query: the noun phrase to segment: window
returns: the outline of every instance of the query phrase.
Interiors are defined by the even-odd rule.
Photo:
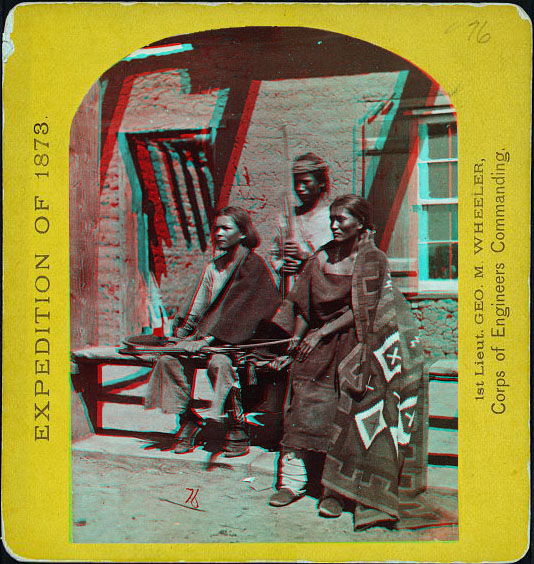
[[[177,131],[120,134],[119,143],[132,186],[139,184],[136,210],[141,213],[140,224],[146,226],[149,270],[154,274],[158,283],[167,270],[167,249],[180,249],[188,251],[198,245],[203,253],[207,250],[210,240],[210,230],[215,212],[216,194],[211,170],[213,161],[211,136],[203,130],[181,130]]]
[[[458,155],[456,122],[450,120],[451,114],[444,116],[436,115],[421,119],[419,123],[418,190],[417,206],[419,218],[418,260],[419,264],[419,289],[423,291],[457,291],[458,267]]]

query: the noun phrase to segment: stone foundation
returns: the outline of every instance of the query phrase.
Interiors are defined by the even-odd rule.
[[[423,343],[426,361],[430,362],[442,358],[454,359],[458,357],[458,298],[448,298],[444,299],[434,298],[427,298],[420,296],[410,298],[412,311],[419,324],[420,333],[419,335]]]

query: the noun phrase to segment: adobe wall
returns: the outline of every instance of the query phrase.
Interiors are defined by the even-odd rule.
[[[267,258],[288,175],[288,166],[282,124],[286,125],[290,161],[303,152],[313,151],[326,160],[330,167],[331,197],[348,192],[360,193],[362,184],[361,121],[378,103],[400,97],[402,78],[398,72],[261,82],[229,197],[229,203],[249,209],[263,241],[258,253]],[[127,168],[116,137],[111,136],[110,159],[102,172],[99,207],[100,219],[97,231],[98,267],[96,314],[98,318],[98,344],[116,344],[129,334],[136,333],[149,324],[148,307],[151,291],[150,282],[139,274],[138,231],[143,228],[136,201],[135,188],[131,186],[132,170]],[[116,111],[122,116],[116,133],[208,128],[216,125],[229,93],[218,89],[192,94],[186,70],[175,69],[134,77],[119,99]],[[178,227],[178,218],[174,217],[169,226],[169,240],[164,246],[167,271],[159,284],[162,301],[167,308],[184,307],[210,255],[201,251],[198,245],[187,246]],[[457,300],[417,300],[411,302],[414,313],[421,323],[421,334],[428,356],[433,358],[457,355]],[[366,141],[372,147],[381,133],[370,127]],[[373,174],[369,167],[364,174]]]
[[[362,179],[361,134],[361,122],[368,112],[382,101],[399,98],[402,88],[395,90],[396,84],[404,82],[397,72],[360,75],[263,82],[260,87],[248,133],[232,188],[230,202],[250,209],[263,241],[259,253],[267,256],[277,217],[282,207],[282,198],[288,182],[290,167],[285,156],[285,141],[282,125],[286,126],[289,162],[304,153],[312,151],[328,162],[332,198],[345,193],[361,193]],[[365,140],[371,149],[376,142],[371,128]]]

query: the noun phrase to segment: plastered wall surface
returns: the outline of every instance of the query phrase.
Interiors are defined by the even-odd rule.
[[[202,270],[211,257],[210,248],[202,250],[196,239],[184,241],[176,208],[166,203],[173,201],[170,184],[161,153],[154,162],[154,184],[165,210],[156,226],[165,236],[159,242],[163,267],[158,281],[142,272],[150,241],[142,240],[146,228],[137,176],[139,172],[125,156],[125,146],[120,144],[120,136],[173,131],[208,131],[213,142],[241,115],[229,112],[221,119],[231,93],[216,82],[236,66],[222,52],[212,51],[209,64],[216,69],[213,83],[207,82],[196,88],[188,70],[177,68],[127,75],[112,84],[106,77],[99,82],[100,100],[113,99],[113,107],[107,109],[109,123],[95,121],[95,87],[82,103],[77,121],[77,137],[84,134],[95,137],[95,130],[108,126],[107,135],[101,138],[100,155],[91,154],[84,167],[100,171],[100,188],[95,177],[80,188],[92,192],[96,207],[94,255],[94,320],[89,331],[81,331],[73,345],[112,345],[150,325],[149,305],[159,301],[169,313],[185,312]],[[255,94],[241,150],[230,178],[225,204],[241,206],[249,210],[263,242],[257,251],[267,262],[284,194],[290,181],[290,163],[300,154],[313,150],[329,164],[330,199],[347,192],[360,194],[369,189],[375,175],[385,175],[376,168],[377,161],[362,155],[362,147],[373,150],[388,136],[390,124],[398,109],[408,72],[403,70],[350,75],[257,81]],[[412,308],[420,324],[427,357],[431,359],[457,355],[457,300],[413,298]],[[394,228],[390,247],[402,255],[416,242],[417,232],[411,223],[411,197],[408,192],[401,205],[401,215]],[[403,162],[392,154],[385,181],[397,187],[404,172]],[[189,201],[184,199],[189,231],[195,232]],[[367,118],[387,104],[386,110],[372,123]],[[223,163],[211,162],[214,175]]]

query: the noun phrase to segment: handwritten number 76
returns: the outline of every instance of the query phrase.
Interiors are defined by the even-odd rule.
[[[199,504],[196,498],[199,491],[199,489],[187,488],[185,489],[191,492],[189,496],[186,501],[186,505],[188,502],[194,508],[198,508]]]
[[[467,25],[473,29],[469,35],[469,41],[475,36],[477,43],[487,43],[491,37],[489,33],[482,33],[487,24],[487,21],[481,22],[479,20],[475,20]]]

